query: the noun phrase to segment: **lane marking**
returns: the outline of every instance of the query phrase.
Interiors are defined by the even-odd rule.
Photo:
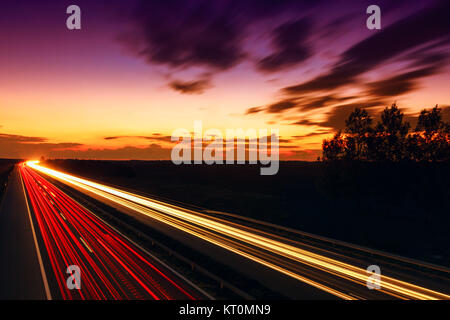
[[[353,293],[348,293],[348,295],[352,296],[360,300],[367,300],[365,298],[360,296]]]
[[[80,239],[86,247],[91,253],[93,253],[92,249],[89,247],[82,237],[80,237]]]
[[[41,255],[33,223],[29,206],[25,189],[21,172],[19,167],[19,174],[24,194],[27,209],[30,222],[34,241],[40,267],[41,274],[46,294],[47,300],[52,300],[52,298],[49,287]]]

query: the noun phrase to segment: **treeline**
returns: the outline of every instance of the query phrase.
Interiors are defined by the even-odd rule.
[[[336,133],[333,138],[324,140],[322,146],[323,152],[322,161],[328,161],[351,160],[376,162],[421,161],[450,161],[450,125],[442,120],[441,109],[437,106],[430,110],[422,110],[418,118],[416,127],[412,130],[410,124],[404,120],[404,115],[394,103],[392,106],[384,109],[381,115],[381,120],[374,124],[374,120],[365,109],[357,108],[353,111],[345,122],[345,129]]]

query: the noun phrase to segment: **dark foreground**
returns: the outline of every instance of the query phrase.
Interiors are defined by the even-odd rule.
[[[259,167],[246,165],[234,166],[176,166],[168,161],[107,161],[54,160],[46,162],[47,166],[113,185],[214,210],[226,211],[313,233],[443,265],[450,265],[449,240],[450,172],[448,163],[346,164],[332,164],[296,162],[281,162],[279,174],[272,176],[259,176]]]
[[[172,246],[172,255],[181,254],[190,261],[190,275],[201,274],[221,283],[220,290],[225,286],[242,297],[268,291],[244,285],[256,281],[284,296],[297,299],[328,299],[334,297],[345,299],[380,299],[393,298],[420,299],[447,299],[449,269],[382,253],[292,230],[235,215],[214,212],[198,208],[187,208],[166,201],[135,195],[82,179],[58,173],[31,161],[25,167],[36,173],[36,177],[43,185],[42,192],[54,189],[46,177],[61,187],[60,191],[50,191],[50,208],[63,198],[70,204],[71,198],[78,199],[109,219],[113,218],[114,224],[119,224],[118,230],[123,230],[152,252],[155,248],[153,237],[164,234],[171,239],[157,240],[160,254],[162,246]],[[102,250],[96,243],[110,243],[109,236],[94,232],[81,232],[95,255],[100,254]],[[383,275],[379,290],[372,290],[368,286],[368,266],[376,267]],[[78,215],[79,210],[63,213],[69,223],[77,225],[84,219]],[[236,282],[236,271],[247,280]],[[204,281],[201,286],[209,291],[211,287]],[[268,295],[264,293],[256,295],[266,300]],[[204,267],[212,271],[213,275],[204,272]],[[52,248],[47,251],[53,253],[59,251]],[[177,266],[183,260],[178,256]],[[104,209],[97,207],[98,200]],[[225,272],[230,267],[234,272]],[[120,256],[128,255],[124,251]],[[192,251],[197,253],[195,258]]]

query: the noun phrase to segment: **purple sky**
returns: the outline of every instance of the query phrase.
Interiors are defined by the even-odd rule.
[[[4,0],[2,4],[0,63],[0,107],[3,115],[0,121],[0,157],[17,157],[44,156],[113,159],[167,159],[170,152],[169,139],[155,139],[158,135],[167,137],[177,128],[192,128],[193,120],[202,120],[206,128],[278,128],[284,141],[284,157],[291,159],[314,159],[320,152],[321,141],[343,126],[344,120],[357,105],[375,113],[396,101],[410,120],[422,109],[439,104],[447,118],[449,114],[450,94],[447,88],[449,83],[450,5],[448,1],[267,1],[259,0],[237,1],[211,0],[117,1],[40,1]],[[71,3],[80,6],[82,14],[82,30],[69,31],[65,26],[66,9]],[[382,30],[367,30],[365,9],[373,3],[381,7]]]

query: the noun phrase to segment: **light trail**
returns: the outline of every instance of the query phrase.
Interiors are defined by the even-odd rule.
[[[148,255],[119,233],[77,203],[34,171],[24,165],[20,165],[20,171],[40,233],[48,258],[52,277],[55,281],[61,299],[188,299],[203,298],[203,294]],[[65,270],[70,265],[78,265],[81,270],[81,290],[71,290],[66,286],[66,281],[69,276]]]
[[[35,161],[27,162],[27,166],[67,184],[75,186],[145,215],[233,252],[306,283],[344,299],[355,299],[350,294],[306,277],[292,266],[292,262],[300,263],[356,283],[365,286],[369,275],[365,269],[296,247],[272,238],[277,238],[276,234],[270,239],[270,235],[264,236],[251,231],[252,229],[222,219],[210,217],[204,214],[114,188],[41,166]],[[401,298],[426,300],[431,299],[450,299],[449,295],[386,276],[381,276],[381,282],[382,292]]]

